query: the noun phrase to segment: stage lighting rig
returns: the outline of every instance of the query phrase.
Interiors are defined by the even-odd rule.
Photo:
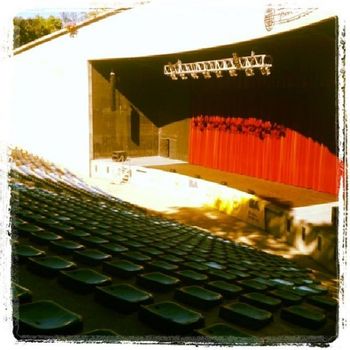
[[[174,80],[178,80],[179,76],[183,81],[190,77],[198,80],[201,74],[206,79],[210,79],[214,75],[218,78],[222,78],[224,71],[228,73],[230,77],[234,77],[238,76],[239,71],[244,71],[246,76],[250,77],[255,75],[255,69],[260,71],[261,75],[268,76],[271,74],[272,62],[271,56],[264,54],[256,54],[252,50],[250,56],[239,56],[234,52],[231,58],[221,59],[188,63],[182,63],[179,59],[175,64],[169,63],[164,66],[164,74]]]

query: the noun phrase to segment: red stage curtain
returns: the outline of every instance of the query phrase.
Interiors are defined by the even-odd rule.
[[[327,147],[293,130],[274,123],[257,119],[253,117],[247,118],[211,116],[192,117],[189,144],[189,162],[193,164],[235,173],[256,177],[320,191],[337,195],[339,185],[340,163],[337,157],[329,151]]]

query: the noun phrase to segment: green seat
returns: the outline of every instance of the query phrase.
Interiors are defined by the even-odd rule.
[[[155,256],[159,256],[163,254],[164,253],[160,250],[152,247],[142,247],[144,248],[140,248],[139,251],[146,254],[147,255]],[[143,242],[145,243],[145,241],[143,238],[142,241]],[[163,258],[162,256],[161,258]],[[165,258],[164,260],[166,260]]]
[[[246,343],[251,343],[257,339],[255,337],[247,333],[245,333],[229,325],[220,323],[216,323],[207,327],[196,330],[196,334],[208,338],[209,341],[213,341],[217,344],[226,344],[224,345],[232,344],[241,343],[239,344]]]
[[[186,268],[194,269],[195,270],[200,272],[203,273],[207,272],[210,269],[207,266],[201,263],[196,263],[198,262],[189,261],[191,262],[184,262],[182,265]]]
[[[144,271],[144,267],[142,265],[136,264],[127,260],[119,259],[121,260],[116,260],[109,262],[104,262],[102,266],[104,272],[121,277],[125,278],[129,278],[135,276],[135,275]]]
[[[226,272],[231,273],[232,273],[232,274],[237,276],[237,279],[247,279],[251,277],[252,277],[251,274],[248,273],[240,270],[232,269],[227,269]],[[254,278],[253,278],[254,280],[256,279]]]
[[[183,257],[187,255],[188,253],[186,251],[176,248],[170,248],[171,250],[171,254],[175,254],[177,256]]]
[[[234,303],[228,304],[220,307],[219,315],[223,318],[227,320],[235,323],[240,326],[245,327],[256,330],[261,328],[265,326],[272,321],[272,313],[268,311],[255,307],[244,303],[236,302]]]
[[[113,233],[105,229],[98,227],[90,227],[92,228],[88,228],[88,231],[95,235],[102,237],[107,237],[112,235]]]
[[[293,282],[277,278],[273,279],[270,279],[270,281],[273,285],[273,286],[277,288],[284,287],[291,287],[295,284]]]
[[[174,272],[178,269],[178,265],[173,264],[168,262],[164,260],[162,260],[158,259],[160,260],[154,260],[150,262],[147,264],[147,268],[150,270],[157,270],[168,273]]]
[[[29,245],[21,244],[15,244],[14,246],[13,253],[15,258],[18,258],[19,262],[23,262],[27,260],[28,258],[33,257],[37,257],[44,256],[46,253],[43,251],[35,248]]]
[[[28,223],[16,223],[14,226],[14,233],[18,234],[19,236],[28,237],[29,237],[31,233],[44,231],[43,229],[36,225],[35,225]]]
[[[79,333],[82,328],[82,317],[75,313],[50,300],[42,300],[36,302],[20,305],[14,315],[14,319],[17,324],[15,327],[15,333],[20,336],[23,335],[67,335]]]
[[[296,286],[289,289],[292,292],[302,297],[325,294],[327,290],[323,289],[318,289],[311,285],[312,286],[306,285],[302,285],[300,286]]]
[[[322,309],[334,311],[335,310],[338,308],[338,302],[334,299],[330,297],[321,295],[314,295],[316,296],[311,296],[307,297],[307,302],[314,305],[322,308]]]
[[[58,224],[60,222],[55,219],[48,218],[44,216],[43,217],[39,216],[40,217],[35,217],[35,222],[41,227],[49,231],[56,232],[51,228]],[[45,211],[41,210],[39,211],[45,213],[43,212]]]
[[[75,229],[74,230],[70,230],[66,232],[65,231],[65,236],[71,239],[76,240],[82,240],[80,239],[88,237],[91,235],[87,232]]]
[[[151,257],[136,251],[128,251],[123,253],[122,252],[122,256],[126,258],[141,264],[144,263],[151,261]]]
[[[94,266],[99,264],[104,261],[109,260],[113,257],[112,256],[99,250],[95,249],[88,249],[80,251],[75,251],[74,254],[74,258],[78,261],[82,262],[86,264]]]
[[[226,267],[221,264],[220,264],[215,261],[211,261],[207,262],[204,262],[204,266],[205,265],[211,269],[222,270],[226,269],[224,268]]]
[[[108,236],[108,240],[112,242],[121,243],[127,242],[128,240],[128,239],[120,235],[111,235],[113,236]]]
[[[191,270],[183,270],[177,272],[177,276],[181,279],[181,281],[187,284],[201,284],[207,281],[208,280],[208,276],[204,274]]]
[[[42,257],[28,258],[28,268],[33,271],[39,274],[47,276],[53,276],[57,275],[59,271],[64,270],[69,270],[75,268],[76,264],[72,262],[62,258],[58,256],[46,256]]]
[[[99,245],[108,243],[110,242],[106,239],[98,236],[90,236],[92,235],[85,237],[81,237],[80,240],[84,245],[94,248],[94,247],[98,247]]]
[[[321,295],[322,295],[328,294],[328,288],[320,284],[314,283],[313,284],[309,284],[308,286],[316,291]]]
[[[75,230],[74,227],[64,224],[61,222],[50,222],[52,223],[48,223],[48,230],[59,234],[62,235],[66,236],[70,235],[71,232]]]
[[[162,273],[156,272],[150,272],[152,273],[142,274],[137,277],[137,283],[142,286],[146,288],[152,289],[160,292],[167,291],[168,291],[174,288],[179,285],[180,281],[179,279],[170,276]]]
[[[205,258],[195,255],[189,255],[185,257],[187,258],[185,259],[195,262],[205,262]]]
[[[160,250],[156,248],[150,247],[142,247],[144,248],[140,248],[139,251],[146,254],[146,255],[159,256],[163,254],[164,253]],[[146,243],[147,240],[143,239],[142,238],[142,242]],[[164,260],[166,260],[165,258]]]
[[[282,302],[281,300],[261,293],[252,292],[252,293],[243,294],[241,297],[242,301],[266,310],[273,311],[277,309],[281,306]]]
[[[95,329],[88,332],[82,334],[84,335],[87,336],[93,336],[94,338],[107,337],[117,337],[121,339],[122,337],[111,329]],[[105,340],[104,338],[103,340]]]
[[[59,240],[57,241],[51,241],[50,244],[50,248],[55,251],[61,254],[70,254],[77,250],[81,250],[85,248],[83,245],[77,242],[70,240]]]
[[[199,313],[173,302],[161,302],[155,304],[145,305],[147,306],[142,305],[139,312],[139,318],[148,325],[166,334],[174,334],[179,335],[192,333],[194,329],[202,327],[204,324],[204,317]]]
[[[237,296],[241,293],[243,289],[240,287],[234,284],[221,280],[214,280],[216,281],[212,281],[207,284],[207,288],[208,288],[221,294],[225,297],[229,298],[233,298]]]
[[[257,278],[253,278],[252,280],[258,282],[262,284],[264,284],[270,287],[274,287],[276,285],[275,282],[273,282],[269,279],[261,277],[255,277]]]
[[[36,232],[31,232],[30,238],[34,241],[40,244],[48,244],[52,241],[55,241],[63,239],[61,238],[63,237],[55,233],[46,231],[38,231]]]
[[[238,282],[241,287],[248,291],[256,292],[260,292],[264,291],[268,289],[268,286],[265,284],[258,282],[257,281],[253,279],[248,279],[250,280],[246,280],[240,281]]]
[[[307,285],[314,284],[315,282],[315,281],[308,278],[298,277],[294,279],[293,278],[293,283],[294,281],[295,285]]]
[[[281,289],[277,289],[275,290],[269,291],[269,294],[274,297],[276,297],[279,299],[281,299],[284,305],[291,305],[298,304],[302,302],[302,297],[294,293],[287,290]]]
[[[233,281],[237,279],[237,276],[231,273],[225,271],[219,270],[209,270],[207,273],[211,279],[218,280]]]
[[[170,245],[166,244],[161,242],[162,243],[155,243],[154,246],[155,247],[161,250],[166,251],[169,249],[171,249]]]
[[[161,255],[161,259],[168,261],[175,264],[178,264],[184,261],[184,259],[174,255],[170,254],[163,254],[165,255]]]
[[[13,282],[12,285],[12,298],[14,302],[19,301],[17,302],[22,303],[31,302],[32,298],[32,292],[28,289],[21,286],[20,285]]]
[[[125,241],[124,244],[130,248],[135,249],[137,249],[145,247],[145,245],[144,244],[137,241],[131,240],[127,240],[129,241]]]
[[[289,307],[281,309],[281,318],[287,321],[306,328],[314,329],[318,329],[324,325],[326,321],[326,317],[324,313],[308,307],[299,305],[294,305]]]
[[[221,303],[223,298],[222,295],[216,292],[208,290],[199,286],[188,286],[177,289],[175,293],[175,299],[183,303],[199,308],[207,309],[215,306]]]
[[[132,312],[137,310],[140,305],[144,304],[148,304],[153,302],[153,298],[152,294],[137,288],[131,285],[127,284],[113,284],[113,285],[102,287],[97,287],[95,294],[96,300],[106,305],[114,308],[120,311],[125,312]]]
[[[61,271],[59,274],[59,281],[65,286],[80,292],[89,292],[93,290],[97,286],[102,286],[110,284],[113,280],[108,276],[104,275],[96,271],[91,269],[82,268],[78,269],[69,271]]]
[[[237,270],[248,273],[249,269],[247,267],[237,264],[233,263],[233,265],[231,262],[230,267],[231,269],[236,270]]]
[[[99,247],[99,249],[105,252],[114,256],[118,255],[129,250],[128,248],[122,245],[120,245],[116,243],[104,243],[106,244],[101,244]]]

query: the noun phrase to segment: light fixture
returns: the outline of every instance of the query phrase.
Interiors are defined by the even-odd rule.
[[[205,71],[202,73],[205,79],[210,79],[211,77],[211,75],[209,71]]]
[[[232,60],[234,65],[238,70],[241,66],[241,65],[238,55],[235,53],[233,53],[233,58]]]
[[[170,75],[171,79],[174,80],[178,80],[178,79],[175,72],[172,72]]]
[[[263,76],[268,76],[272,73],[271,72],[269,67],[262,67],[261,66],[260,71]]]
[[[251,77],[249,76],[254,76],[255,74],[253,69],[249,67],[250,68],[246,68],[245,71],[246,76]]]
[[[217,78],[222,78],[224,72],[228,72],[230,77],[236,77],[240,71],[244,71],[246,76],[250,77],[255,75],[255,69],[259,69],[263,76],[267,76],[271,74],[272,62],[271,56],[264,54],[260,54],[256,55],[254,51],[252,51],[250,56],[240,56],[236,53],[233,53],[232,57],[218,60],[201,61],[189,63],[183,63],[179,60],[174,64],[169,63],[164,66],[164,74],[174,80],[178,80],[179,76],[183,81],[189,78],[198,79],[201,73],[205,79],[210,79],[214,73]]]
[[[233,77],[239,76],[238,75],[238,71],[234,69],[232,69],[228,71],[230,76]]]
[[[187,80],[188,78],[185,73],[181,73],[179,74],[182,80]]]

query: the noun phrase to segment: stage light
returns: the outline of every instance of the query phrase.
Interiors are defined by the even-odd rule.
[[[261,66],[260,71],[263,76],[269,76],[271,73],[270,69],[268,68],[270,67],[262,67]]]
[[[231,77],[235,77],[239,75],[238,74],[237,70],[233,69],[231,69],[230,71],[229,69],[229,74]]]
[[[245,71],[245,73],[247,77],[254,76],[255,74],[253,69],[251,68],[246,68]]]
[[[211,77],[211,76],[210,72],[206,71],[205,72],[204,70],[203,75],[205,79],[210,79]]]
[[[236,53],[233,53],[232,57],[218,60],[201,61],[189,63],[183,63],[179,60],[174,64],[170,63],[164,66],[164,74],[176,81],[179,75],[183,81],[189,78],[198,79],[201,73],[205,79],[210,79],[214,73],[217,78],[223,78],[223,72],[228,72],[231,77],[236,77],[240,70],[245,72],[246,76],[250,77],[255,75],[254,69],[259,69],[263,76],[267,76],[271,74],[272,62],[271,56],[264,54],[260,54],[256,55],[254,51],[251,51],[251,56],[240,56]]]
[[[181,73],[180,72],[180,76],[182,80],[186,80],[189,78],[185,75],[187,74]]]
[[[241,68],[241,64],[238,56],[236,53],[233,53],[233,60],[232,58],[234,66],[238,69]]]

